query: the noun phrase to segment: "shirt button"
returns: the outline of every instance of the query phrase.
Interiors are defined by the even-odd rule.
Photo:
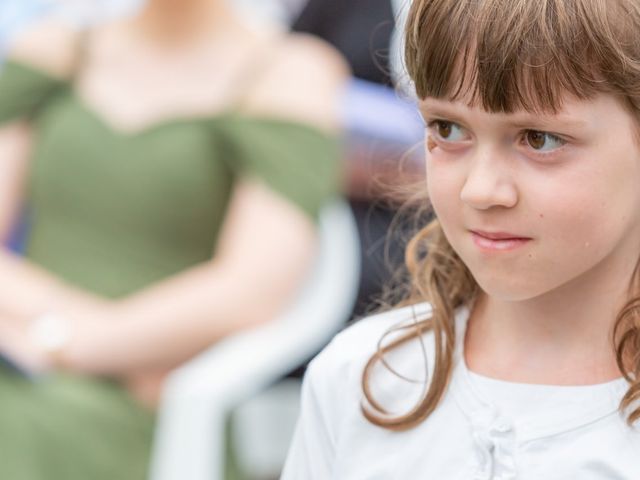
[[[510,432],[514,429],[513,428],[511,424],[505,421],[499,421],[495,426],[495,428],[498,432],[502,433],[506,433]]]

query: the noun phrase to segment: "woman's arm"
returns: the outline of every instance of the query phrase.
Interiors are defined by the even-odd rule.
[[[118,302],[88,301],[89,294],[64,288],[52,277],[31,267],[27,262],[3,253],[0,262],[9,269],[0,269],[0,283],[9,283],[11,273],[17,281],[3,297],[15,299],[16,306],[29,305],[30,291],[39,291],[43,304],[54,305],[56,309],[44,310],[57,314],[70,324],[71,341],[64,350],[62,357],[63,368],[80,373],[128,376],[146,371],[165,370],[175,366],[228,334],[272,319],[295,295],[308,270],[315,253],[315,226],[307,215],[257,180],[248,180],[237,186],[219,242],[218,253],[212,261],[195,267]],[[29,341],[29,321],[15,321],[16,317],[0,315],[0,350],[7,350],[28,367],[43,367],[44,359]]]
[[[6,317],[26,319],[46,311],[84,309],[101,301],[96,297],[72,288],[41,269],[25,261],[5,248],[0,248],[0,314]],[[0,244],[6,244],[20,214],[28,167],[31,143],[31,133],[29,127],[23,122],[17,122],[0,127]]]
[[[0,241],[6,243],[9,239],[10,232],[15,224],[20,207],[20,200],[27,169],[27,164],[30,148],[30,133],[26,124],[19,122],[0,129]]]
[[[47,311],[73,311],[93,308],[94,304],[101,304],[103,300],[74,288],[4,248],[23,207],[23,194],[28,173],[31,147],[31,130],[26,121],[17,119],[10,123],[0,124],[0,315],[6,318],[27,319]],[[20,34],[12,43],[9,57],[13,60],[29,65],[55,79],[62,80],[71,76],[75,67],[78,44],[78,32],[54,20],[46,19]]]
[[[23,204],[22,199],[26,181],[31,145],[31,130],[25,122],[18,121],[0,126],[0,351],[13,357],[27,368],[40,368],[45,360],[29,343],[25,335],[29,319],[43,312],[50,311],[60,311],[72,313],[77,317],[105,306],[107,302],[87,293],[70,287],[46,272],[9,251],[5,246],[20,214]]]
[[[219,244],[219,251],[212,262],[192,269],[151,287],[116,304],[109,312],[114,321],[103,321],[96,325],[87,324],[87,329],[78,324],[77,337],[65,352],[65,359],[70,369],[91,374],[126,374],[142,369],[171,368],[230,333],[271,320],[292,299],[304,279],[313,258],[315,249],[315,228],[308,216],[257,180],[242,182],[236,189]]]
[[[82,291],[72,288],[50,274],[9,251],[5,246],[21,212],[23,205],[22,199],[26,181],[31,147],[31,131],[26,123],[18,121],[0,126],[0,352],[13,358],[18,363],[27,369],[38,369],[44,366],[46,359],[30,343],[26,335],[30,319],[44,312],[51,311],[65,312],[78,317],[105,307],[108,302]]]

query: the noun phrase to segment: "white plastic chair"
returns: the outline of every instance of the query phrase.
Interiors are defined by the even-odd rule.
[[[233,407],[265,388],[304,362],[315,353],[344,325],[352,310],[357,293],[360,265],[360,251],[357,228],[348,205],[340,201],[324,208],[320,215],[319,232],[319,254],[311,274],[296,301],[276,320],[258,328],[235,335],[220,342],[175,371],[167,381],[159,411],[152,456],[150,480],[222,480],[224,476],[226,419]]]

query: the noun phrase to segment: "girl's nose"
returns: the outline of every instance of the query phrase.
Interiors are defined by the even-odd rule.
[[[480,152],[471,159],[467,176],[460,194],[460,199],[469,206],[478,210],[485,210],[495,207],[512,208],[518,203],[518,192],[512,177],[512,172],[505,158],[500,158],[500,154],[494,150]]]

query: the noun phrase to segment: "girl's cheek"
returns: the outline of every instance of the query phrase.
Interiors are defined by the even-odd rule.
[[[447,187],[447,184],[442,179],[432,178],[432,181],[427,181],[430,202],[436,215],[440,218],[446,219],[447,213],[452,207],[452,194]]]
[[[440,198],[452,197],[454,198],[459,197],[460,185],[464,183],[464,179],[465,173],[452,162],[447,161],[447,159],[443,159],[441,152],[437,152],[435,155],[431,155],[427,160],[426,179],[430,195],[436,196]]]

